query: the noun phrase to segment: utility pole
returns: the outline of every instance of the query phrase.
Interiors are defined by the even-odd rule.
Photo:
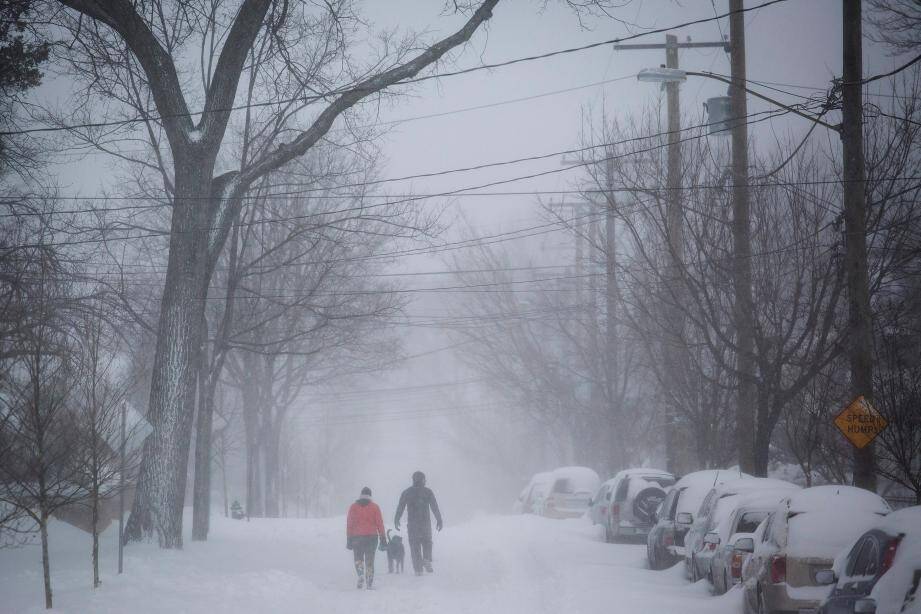
[[[873,397],[873,319],[870,305],[868,263],[866,236],[865,161],[864,157],[862,101],[862,0],[843,0],[843,56],[842,97],[843,201],[845,224],[845,261],[849,314],[849,336],[848,353],[850,365],[851,389],[853,397],[863,395],[869,402]],[[872,443],[861,449],[853,448],[853,485],[876,492],[876,480],[874,447]]]
[[[610,423],[612,427],[616,424],[615,416],[623,409],[620,405],[620,380],[618,355],[617,312],[620,297],[616,274],[616,204],[613,181],[614,171],[613,152],[606,149],[605,178],[605,236],[604,240],[605,256],[605,335],[606,393]],[[620,445],[611,446],[614,457],[609,459],[611,471],[620,470],[625,459]],[[614,437],[611,441],[618,442],[617,434],[613,433]]]
[[[126,424],[127,404],[125,400],[122,403],[120,421],[120,458],[119,491],[118,556],[118,575],[123,572],[124,527],[125,497],[126,448]]]
[[[739,377],[736,413],[736,443],[740,471],[766,475],[766,466],[757,466],[754,455],[756,392],[753,351],[754,345],[754,306],[752,290],[751,237],[748,174],[749,161],[748,156],[745,42],[743,0],[729,0],[729,6],[731,83],[730,87],[732,139],[731,169],[732,189],[733,283],[735,292],[733,311],[736,340],[736,368]]]
[[[671,338],[664,345],[664,363],[668,372],[665,376],[674,379],[687,373],[687,349],[685,345],[683,307],[679,304],[683,291],[684,220],[681,191],[681,156],[679,83],[666,81],[667,129],[667,173],[666,228],[668,252],[668,263],[665,279],[669,295],[669,306],[665,315]],[[679,42],[675,35],[667,34],[665,44],[615,44],[614,50],[641,50],[664,49],[666,53],[666,68],[678,70],[678,51],[683,48],[727,48],[727,42]],[[673,402],[667,401],[665,405],[665,428],[666,468],[673,473],[680,473],[679,458],[679,439],[676,414]]]
[[[672,378],[684,372],[681,368],[684,356],[684,315],[678,299],[684,294],[681,287],[684,248],[683,215],[680,190],[681,178],[680,103],[679,83],[665,83],[667,110],[667,173],[666,228],[669,256],[669,264],[666,281],[670,293],[668,323],[671,328],[672,338],[667,343],[666,365],[671,373],[665,376]],[[666,423],[665,427],[667,470],[675,474],[679,474],[678,457],[677,417],[673,402],[667,402],[666,407]],[[678,69],[678,59],[677,36],[668,34],[666,38],[666,68]]]

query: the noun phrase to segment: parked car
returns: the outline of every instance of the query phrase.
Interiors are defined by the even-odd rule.
[[[860,536],[853,545],[837,557],[831,570],[818,572],[817,582],[832,585],[831,592],[819,609],[820,614],[850,614],[854,613],[899,614],[909,612],[921,613],[921,510],[921,505],[894,512]]]
[[[589,508],[588,515],[593,525],[600,525],[605,526],[607,523],[607,516],[610,506],[612,494],[618,478],[616,477],[603,482],[596,493],[592,497]]]
[[[586,467],[563,467],[553,471],[551,477],[551,486],[540,506],[541,515],[551,518],[563,519],[583,516],[587,511],[593,494],[599,489],[600,480],[596,472]]]
[[[704,499],[684,540],[686,575],[693,581],[709,577],[710,564],[712,556],[721,540],[728,539],[729,535],[721,535],[714,530],[719,522],[731,515],[743,495],[762,492],[774,492],[778,493],[774,501],[775,505],[787,494],[794,490],[799,490],[800,486],[780,480],[747,476],[731,480],[710,489]]]
[[[544,499],[552,484],[553,476],[552,472],[541,472],[534,475],[527,486],[521,492],[513,507],[513,512],[522,514],[529,513],[539,513]]]
[[[665,471],[645,469],[631,469],[619,472],[615,477],[610,503],[606,515],[605,531],[607,540],[611,542],[628,537],[640,537],[645,538],[655,523],[656,510],[665,498],[667,489],[676,483],[675,476]]]
[[[725,470],[705,470],[689,474],[679,479],[668,493],[656,512],[656,522],[647,535],[647,559],[651,569],[663,569],[672,565],[684,557],[684,537],[693,523],[694,515],[699,509],[703,500],[710,489],[729,480],[739,478],[741,474],[737,471]]]
[[[830,569],[836,555],[858,536],[876,524],[891,511],[887,503],[875,493],[849,486],[828,485],[803,489],[785,498],[765,520],[751,554],[745,562],[742,574],[743,600],[747,612],[815,611],[831,590],[818,582],[817,572]]]
[[[783,489],[749,493],[724,499],[725,502],[731,502],[732,510],[725,518],[716,519],[715,527],[704,536],[705,553],[708,547],[713,551],[709,563],[708,577],[716,594],[722,594],[741,581],[742,564],[750,553],[754,551],[754,534],[758,527],[777,506],[782,499],[789,494],[789,490]]]

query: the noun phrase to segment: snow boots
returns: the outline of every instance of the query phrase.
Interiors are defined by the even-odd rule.
[[[366,566],[363,561],[355,561],[355,568],[358,575],[357,586],[358,590],[366,587],[369,590],[373,588],[374,572],[373,564]]]

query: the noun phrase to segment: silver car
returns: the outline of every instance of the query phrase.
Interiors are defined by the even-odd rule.
[[[770,514],[758,531],[760,538],[754,545],[754,551],[745,562],[742,574],[743,601],[746,613],[791,612],[815,612],[831,590],[820,581],[837,555],[890,511],[888,504],[880,496],[866,490],[844,485],[827,485],[804,489],[785,498]]]

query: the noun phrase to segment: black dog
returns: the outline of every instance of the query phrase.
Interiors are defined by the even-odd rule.
[[[386,547],[388,563],[388,573],[403,573],[405,553],[402,537],[398,535],[391,536],[391,530],[387,530],[388,543]]]

